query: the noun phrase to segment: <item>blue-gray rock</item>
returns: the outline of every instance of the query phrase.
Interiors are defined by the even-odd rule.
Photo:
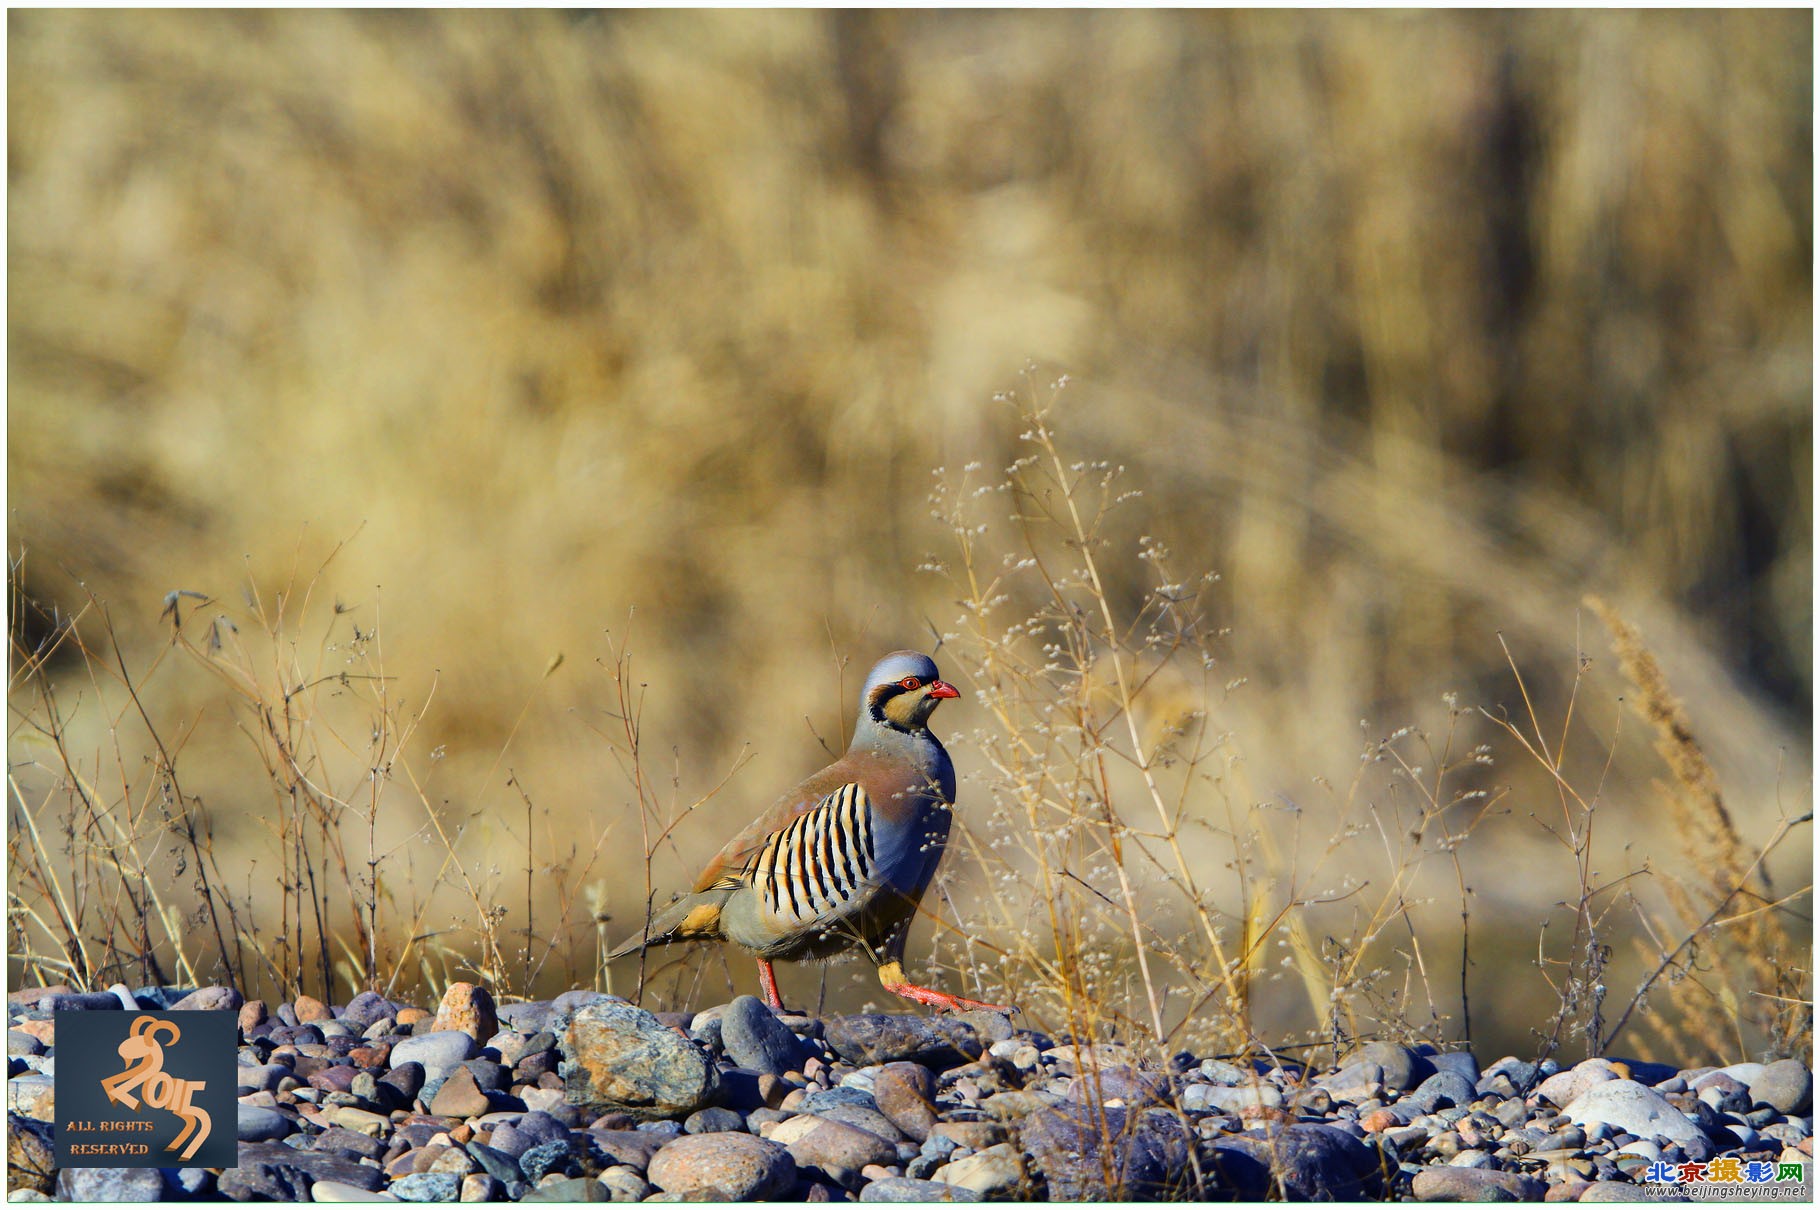
[[[164,1200],[164,1183],[156,1168],[63,1168],[57,1180],[57,1196],[59,1201],[92,1202],[152,1202]]]
[[[1462,1107],[1470,1105],[1478,1095],[1473,1081],[1457,1071],[1445,1070],[1429,1077],[1408,1096],[1407,1100],[1425,1113],[1434,1113],[1437,1109],[1458,1106]]]
[[[237,1138],[242,1143],[275,1141],[295,1132],[296,1126],[294,1122],[276,1109],[237,1103],[238,1129]]]
[[[1239,1198],[1252,1198],[1246,1184],[1256,1180],[1259,1164],[1276,1190],[1271,1194],[1297,1201],[1348,1201],[1377,1200],[1382,1190],[1382,1176],[1377,1153],[1347,1132],[1331,1125],[1296,1123],[1219,1137],[1212,1142],[1214,1171],[1237,1187]]]
[[[622,1001],[591,1002],[561,1020],[556,1034],[563,1059],[558,1070],[564,1081],[569,1102],[595,1115],[617,1110],[645,1120],[683,1117],[710,1104],[718,1089],[717,1069],[703,1048],[661,1024],[652,1014]]]
[[[497,1017],[517,1032],[532,1035],[545,1031],[551,1022],[558,1014],[553,1004],[547,1001],[501,1004],[497,1010]]]
[[[635,1128],[640,1132],[648,1133],[663,1138],[672,1138],[684,1133],[680,1123],[673,1120],[664,1119],[639,1123]]]
[[[754,996],[742,995],[734,999],[721,1017],[721,1042],[726,1054],[738,1067],[778,1075],[800,1070],[809,1055],[798,1038],[779,1021],[771,1008]]]
[[[1655,1090],[1633,1080],[1613,1080],[1594,1085],[1571,1102],[1562,1112],[1571,1120],[1585,1126],[1603,1123],[1641,1138],[1665,1138],[1671,1143],[1696,1146],[1707,1141],[1701,1127]]]
[[[69,1011],[120,1011],[123,1007],[119,999],[109,992],[94,992],[90,993],[60,993],[40,1002],[40,1008],[56,1012]]]
[[[1051,1201],[1142,1200],[1196,1195],[1188,1159],[1191,1141],[1179,1118],[1168,1112],[1069,1105],[1040,1110],[1024,1119],[1023,1146],[1047,1181]]]
[[[965,1024],[904,1014],[866,1013],[832,1017],[825,1023],[825,1040],[838,1056],[857,1067],[903,1060],[915,1061],[938,1071],[978,1059],[984,1050],[973,1029]]]
[[[495,1147],[470,1140],[465,1149],[487,1174],[505,1184],[524,1180],[524,1173],[515,1157]]]
[[[868,1108],[877,1108],[874,1095],[860,1088],[848,1086],[838,1086],[833,1088],[810,1091],[803,1099],[799,1111],[804,1113],[819,1114],[838,1105],[855,1105]]]
[[[479,1045],[471,1035],[459,1030],[443,1030],[412,1036],[400,1041],[391,1050],[390,1061],[394,1069],[406,1063],[419,1063],[423,1069],[424,1085],[440,1084],[456,1066],[478,1055]]]
[[[388,1150],[386,1141],[359,1131],[339,1126],[332,1126],[310,1139],[315,1150],[345,1153],[364,1158],[378,1159]]]
[[[266,1200],[295,1202],[308,1200],[310,1187],[316,1180],[334,1180],[370,1191],[378,1190],[384,1183],[384,1174],[379,1170],[336,1155],[293,1148],[281,1142],[240,1144],[237,1166],[223,1170],[218,1183],[219,1192],[230,1199],[241,1201]]]
[[[759,1073],[736,1067],[721,1069],[719,1073],[720,1090],[719,1101],[725,1107],[744,1113],[761,1108],[766,1104],[758,1086]]]
[[[398,1061],[394,1051],[391,1069],[376,1083],[395,1089],[407,1105],[420,1094],[426,1084],[426,1070],[422,1063],[414,1061]]]
[[[1470,1051],[1450,1051],[1427,1056],[1438,1073],[1451,1072],[1460,1075],[1471,1085],[1475,1085],[1481,1073],[1477,1060]]]
[[[363,1032],[380,1021],[396,1016],[397,1008],[384,998],[371,991],[363,991],[355,996],[347,1005],[340,1019],[356,1032]]]
[[[535,1185],[553,1172],[568,1177],[584,1175],[585,1145],[565,1135],[565,1137],[538,1144],[519,1156],[517,1162],[525,1179]]]
[[[427,1202],[453,1202],[459,1199],[461,1179],[457,1174],[442,1172],[422,1172],[404,1176],[392,1182],[387,1190],[402,1201],[422,1203]]]
[[[746,1130],[746,1121],[738,1112],[722,1107],[710,1107],[692,1113],[684,1123],[685,1133],[699,1134]]]
[[[1481,1095],[1494,1092],[1506,1096],[1527,1094],[1544,1074],[1538,1065],[1507,1056],[1485,1070],[1475,1085],[1475,1090]]]
[[[1436,1071],[1431,1061],[1406,1047],[1378,1040],[1356,1049],[1343,1062],[1342,1067],[1375,1066],[1381,1069],[1381,1075],[1376,1078],[1388,1088],[1400,1092],[1414,1088]]]
[[[873,1203],[899,1203],[970,1202],[982,1200],[981,1195],[971,1189],[936,1181],[898,1177],[887,1177],[870,1181],[861,1188],[858,1201]]]

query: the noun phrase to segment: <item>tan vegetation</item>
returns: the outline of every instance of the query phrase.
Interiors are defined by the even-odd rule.
[[[319,990],[481,977],[510,992],[594,982],[596,954],[641,912],[652,860],[680,877],[760,803],[841,746],[856,671],[889,647],[931,644],[971,699],[952,714],[967,825],[920,947],[965,975],[1010,983],[1050,1025],[1267,1040],[1463,1031],[1519,1047],[1558,1008],[1556,1043],[1590,1044],[1643,977],[1701,970],[1683,936],[1734,946],[1724,967],[1786,1013],[1649,1000],[1655,1026],[1729,1053],[1790,1044],[1812,976],[1762,962],[1810,940],[1806,833],[1811,771],[1811,20],[1802,13],[132,13],[10,13],[9,450],[14,656],[9,754],[9,977],[246,979]],[[1641,650],[1689,705],[1663,793],[1654,736],[1619,722]],[[1607,662],[1579,627],[1593,589],[1644,635]],[[658,994],[719,995],[731,976],[711,953],[664,974]],[[1030,357],[1079,375],[1056,399],[1047,367],[994,405]],[[873,994],[838,966],[825,973],[830,1006]],[[1656,824],[1724,838],[1725,867]],[[1575,940],[1534,939],[1562,902]],[[822,995],[814,970],[786,976],[786,995]],[[1022,438],[1041,415],[1057,453]]]

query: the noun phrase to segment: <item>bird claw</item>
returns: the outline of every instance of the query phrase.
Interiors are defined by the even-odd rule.
[[[1016,1006],[1006,1006],[977,1001],[917,985],[905,983],[888,987],[889,992],[934,1008],[940,1011],[952,1012],[985,1011],[1003,1014],[1008,1016],[1022,1011]]]

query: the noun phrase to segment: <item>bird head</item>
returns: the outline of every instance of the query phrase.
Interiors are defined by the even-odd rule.
[[[914,651],[897,651],[878,661],[868,676],[862,699],[862,713],[877,722],[900,730],[916,730],[926,727],[929,717],[943,700],[960,697],[958,690],[940,678],[936,665],[930,657]]]

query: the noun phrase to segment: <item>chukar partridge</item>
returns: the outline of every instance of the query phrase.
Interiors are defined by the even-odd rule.
[[[608,955],[611,959],[651,946],[687,941],[729,940],[755,956],[766,1002],[781,1009],[772,962],[825,959],[859,945],[871,959],[886,991],[939,1009],[1013,1011],[909,983],[901,964],[906,934],[944,852],[955,794],[955,775],[948,755],[927,724],[940,702],[960,696],[928,656],[910,650],[885,655],[871,671],[862,692],[853,738],[845,755],[786,793],[726,845],[705,867],[691,892],[658,913],[643,932]]]

